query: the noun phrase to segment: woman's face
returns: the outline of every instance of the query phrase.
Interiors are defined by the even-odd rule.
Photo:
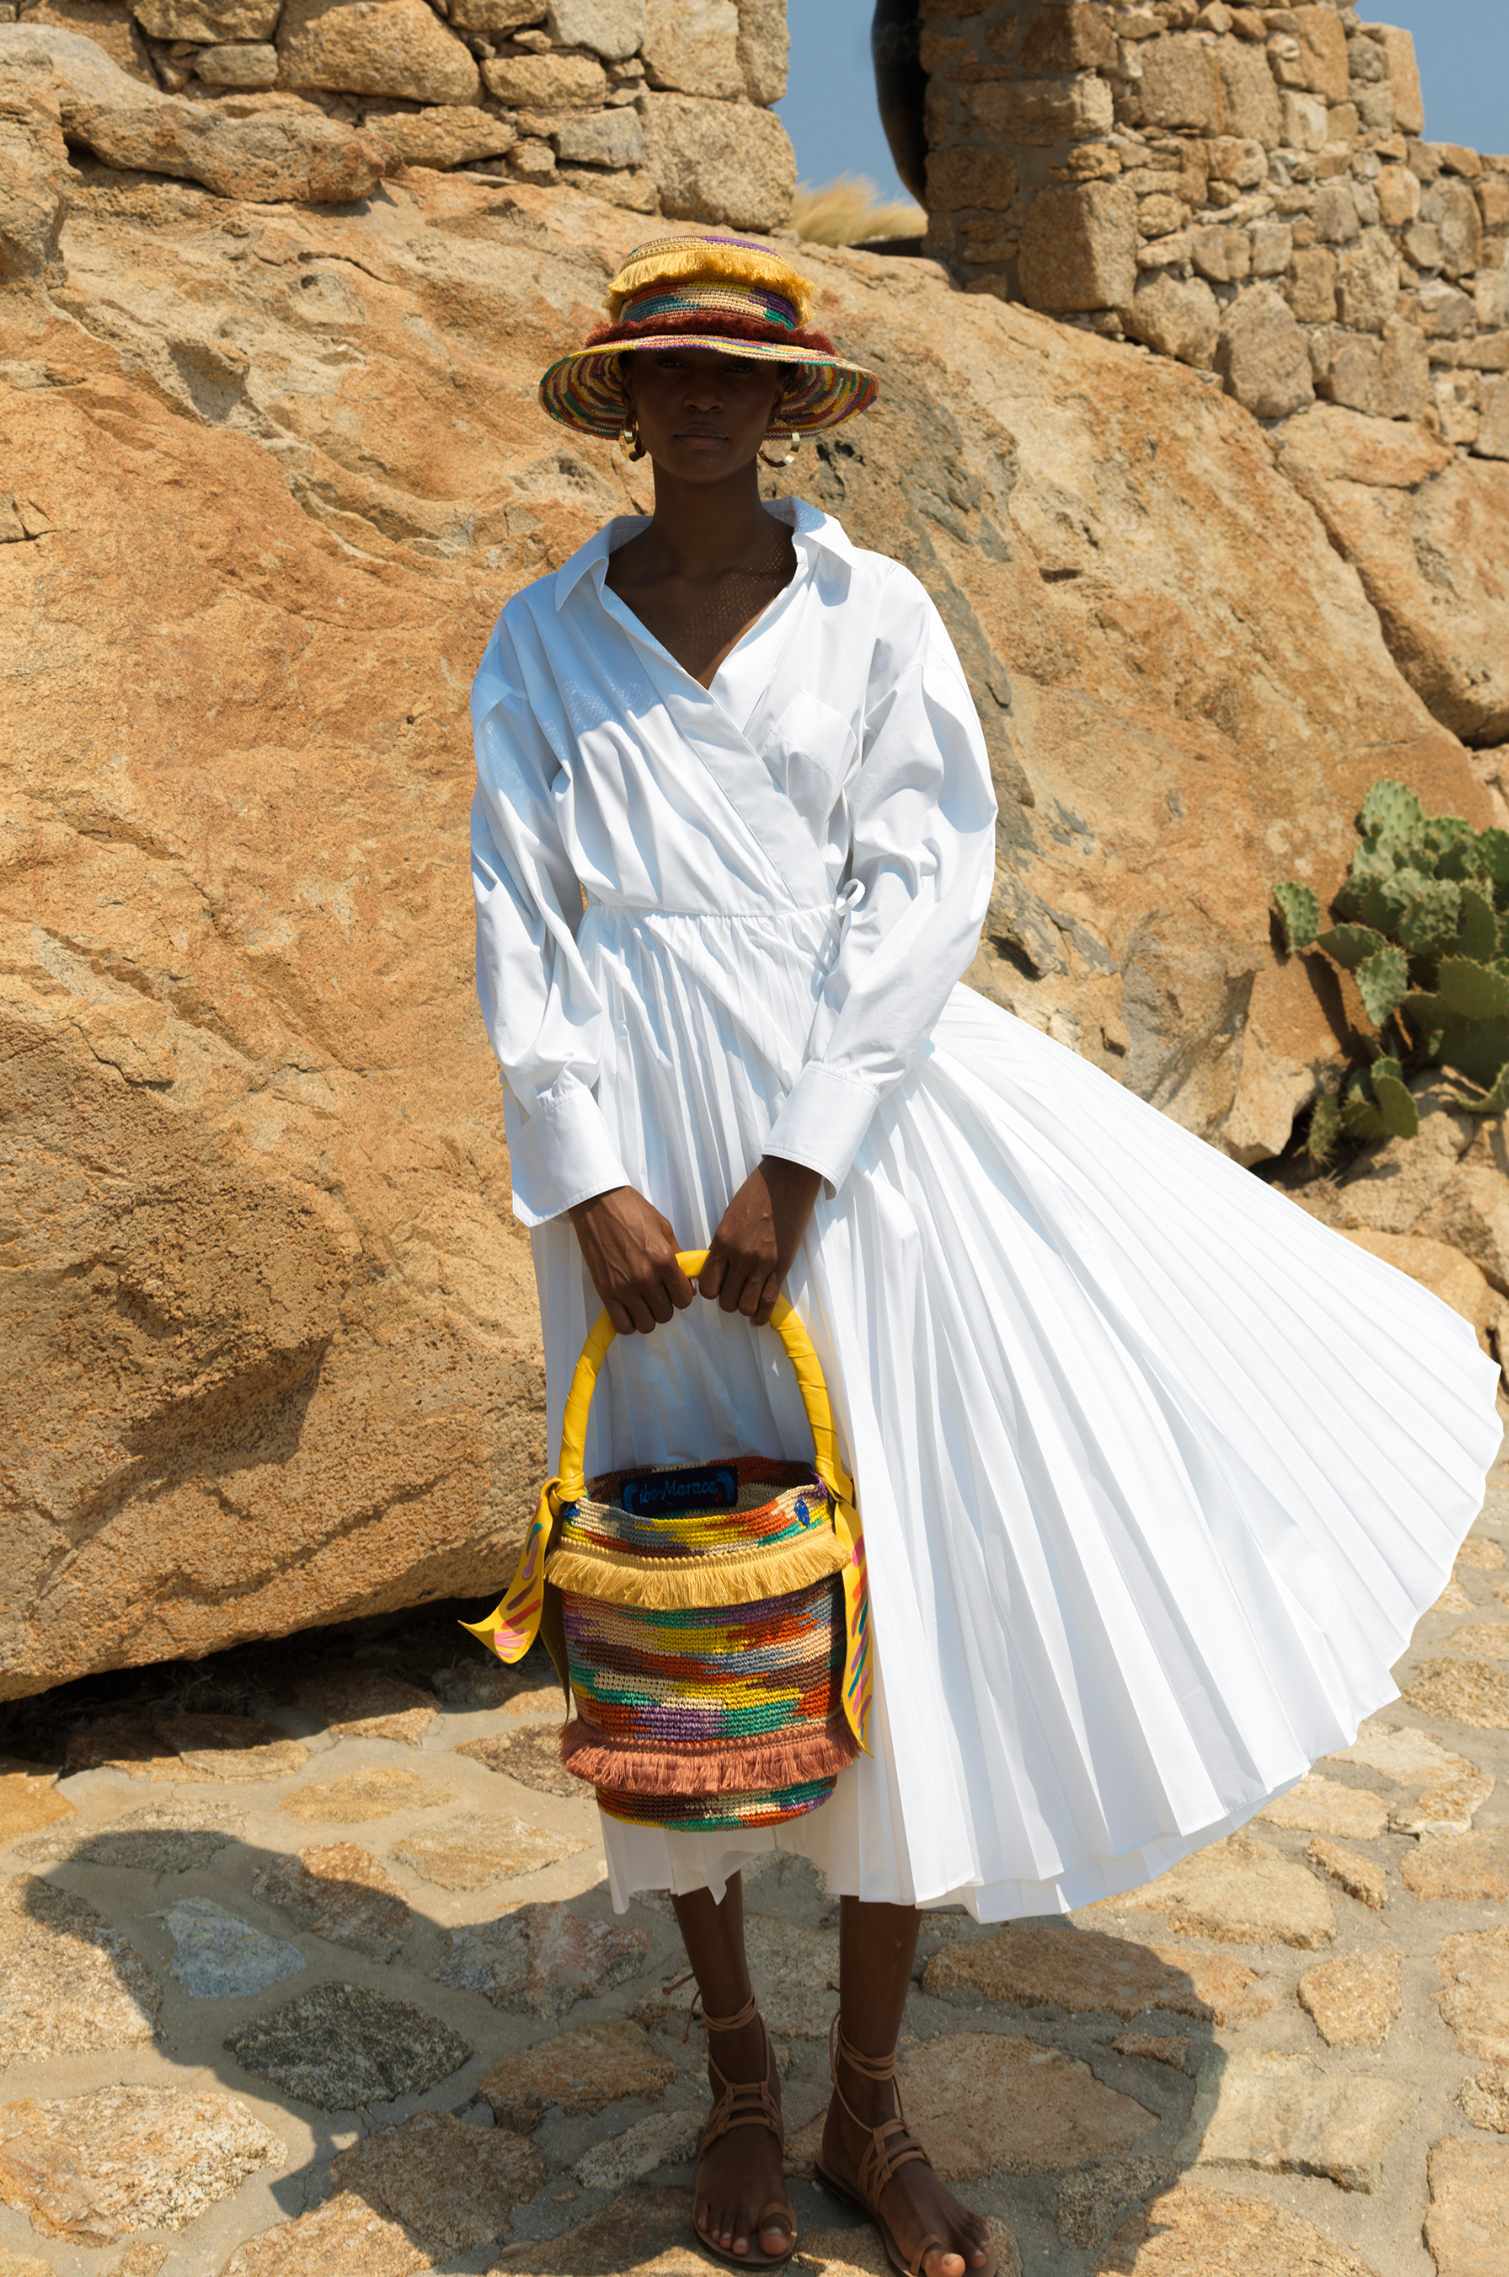
[[[785,364],[730,355],[714,349],[689,346],[632,353],[623,357],[630,412],[649,457],[667,471],[687,480],[718,479],[752,460],[772,427],[776,407],[790,370]]]

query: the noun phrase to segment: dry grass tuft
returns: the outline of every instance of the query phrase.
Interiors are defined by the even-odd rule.
[[[844,174],[825,184],[815,186],[798,182],[788,224],[799,236],[814,243],[832,246],[851,246],[882,238],[921,236],[927,227],[925,209],[910,200],[881,200],[873,182],[863,175]]]

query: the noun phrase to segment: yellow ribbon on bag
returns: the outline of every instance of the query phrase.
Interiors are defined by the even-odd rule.
[[[508,1590],[493,1611],[478,1623],[459,1623],[506,1663],[521,1660],[539,1634],[546,1607],[546,1560],[555,1525],[567,1508],[585,1496],[584,1453],[590,1404],[608,1348],[617,1332],[605,1307],[588,1333],[574,1371],[563,1414],[560,1468],[542,1487]],[[851,1477],[841,1461],[826,1381],[809,1335],[793,1306],[782,1296],[772,1309],[769,1326],[779,1335],[794,1371],[813,1438],[815,1466],[831,1498],[835,1531],[849,1555],[842,1569],[846,1635],[842,1696],[844,1715],[858,1745],[864,1750],[872,1689],[868,1587],[863,1535]],[[699,1272],[709,1252],[700,1249],[678,1252],[677,1262],[689,1279]],[[569,1690],[560,1646],[547,1635],[546,1642],[564,1686]]]

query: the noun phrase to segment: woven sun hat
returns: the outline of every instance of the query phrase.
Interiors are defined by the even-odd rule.
[[[772,414],[772,431],[808,432],[833,426],[872,405],[879,388],[875,373],[840,356],[831,337],[809,325],[814,289],[811,281],[759,241],[724,235],[681,234],[647,241],[632,250],[606,290],[607,321],[590,330],[583,345],[557,358],[540,377],[538,398],[550,417],[578,431],[612,439],[630,417],[623,360],[627,354],[688,345],[715,349],[728,355],[790,365],[792,375]]]

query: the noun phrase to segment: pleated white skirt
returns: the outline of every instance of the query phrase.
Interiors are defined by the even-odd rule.
[[[839,1195],[820,1198],[786,1285],[823,1362],[866,1533],[875,1675],[869,1750],[807,1816],[734,1835],[641,1828],[598,1814],[613,1908],[645,1889],[723,1891],[729,1874],[772,1849],[809,1856],[829,1893],[966,1910],[982,1921],[1067,1911],[1134,1887],[1243,1823],[1398,1694],[1389,1672],[1446,1582],[1502,1442],[1497,1369],[1466,1320],[1421,1284],[1352,1242],[1066,1047],[962,984],[953,991],[922,1066],[883,1103]],[[688,1247],[702,1247],[750,1167],[799,1061],[835,920],[829,911],[720,919],[591,906],[579,938],[608,1004],[612,1049],[599,1088],[631,1174]],[[807,1453],[806,1417],[777,1338],[701,1299],[650,1334],[615,1339],[592,1406],[587,1470],[742,1452]],[[568,1217],[532,1231],[546,1346],[550,1463],[557,1461],[564,1394],[597,1300]]]

